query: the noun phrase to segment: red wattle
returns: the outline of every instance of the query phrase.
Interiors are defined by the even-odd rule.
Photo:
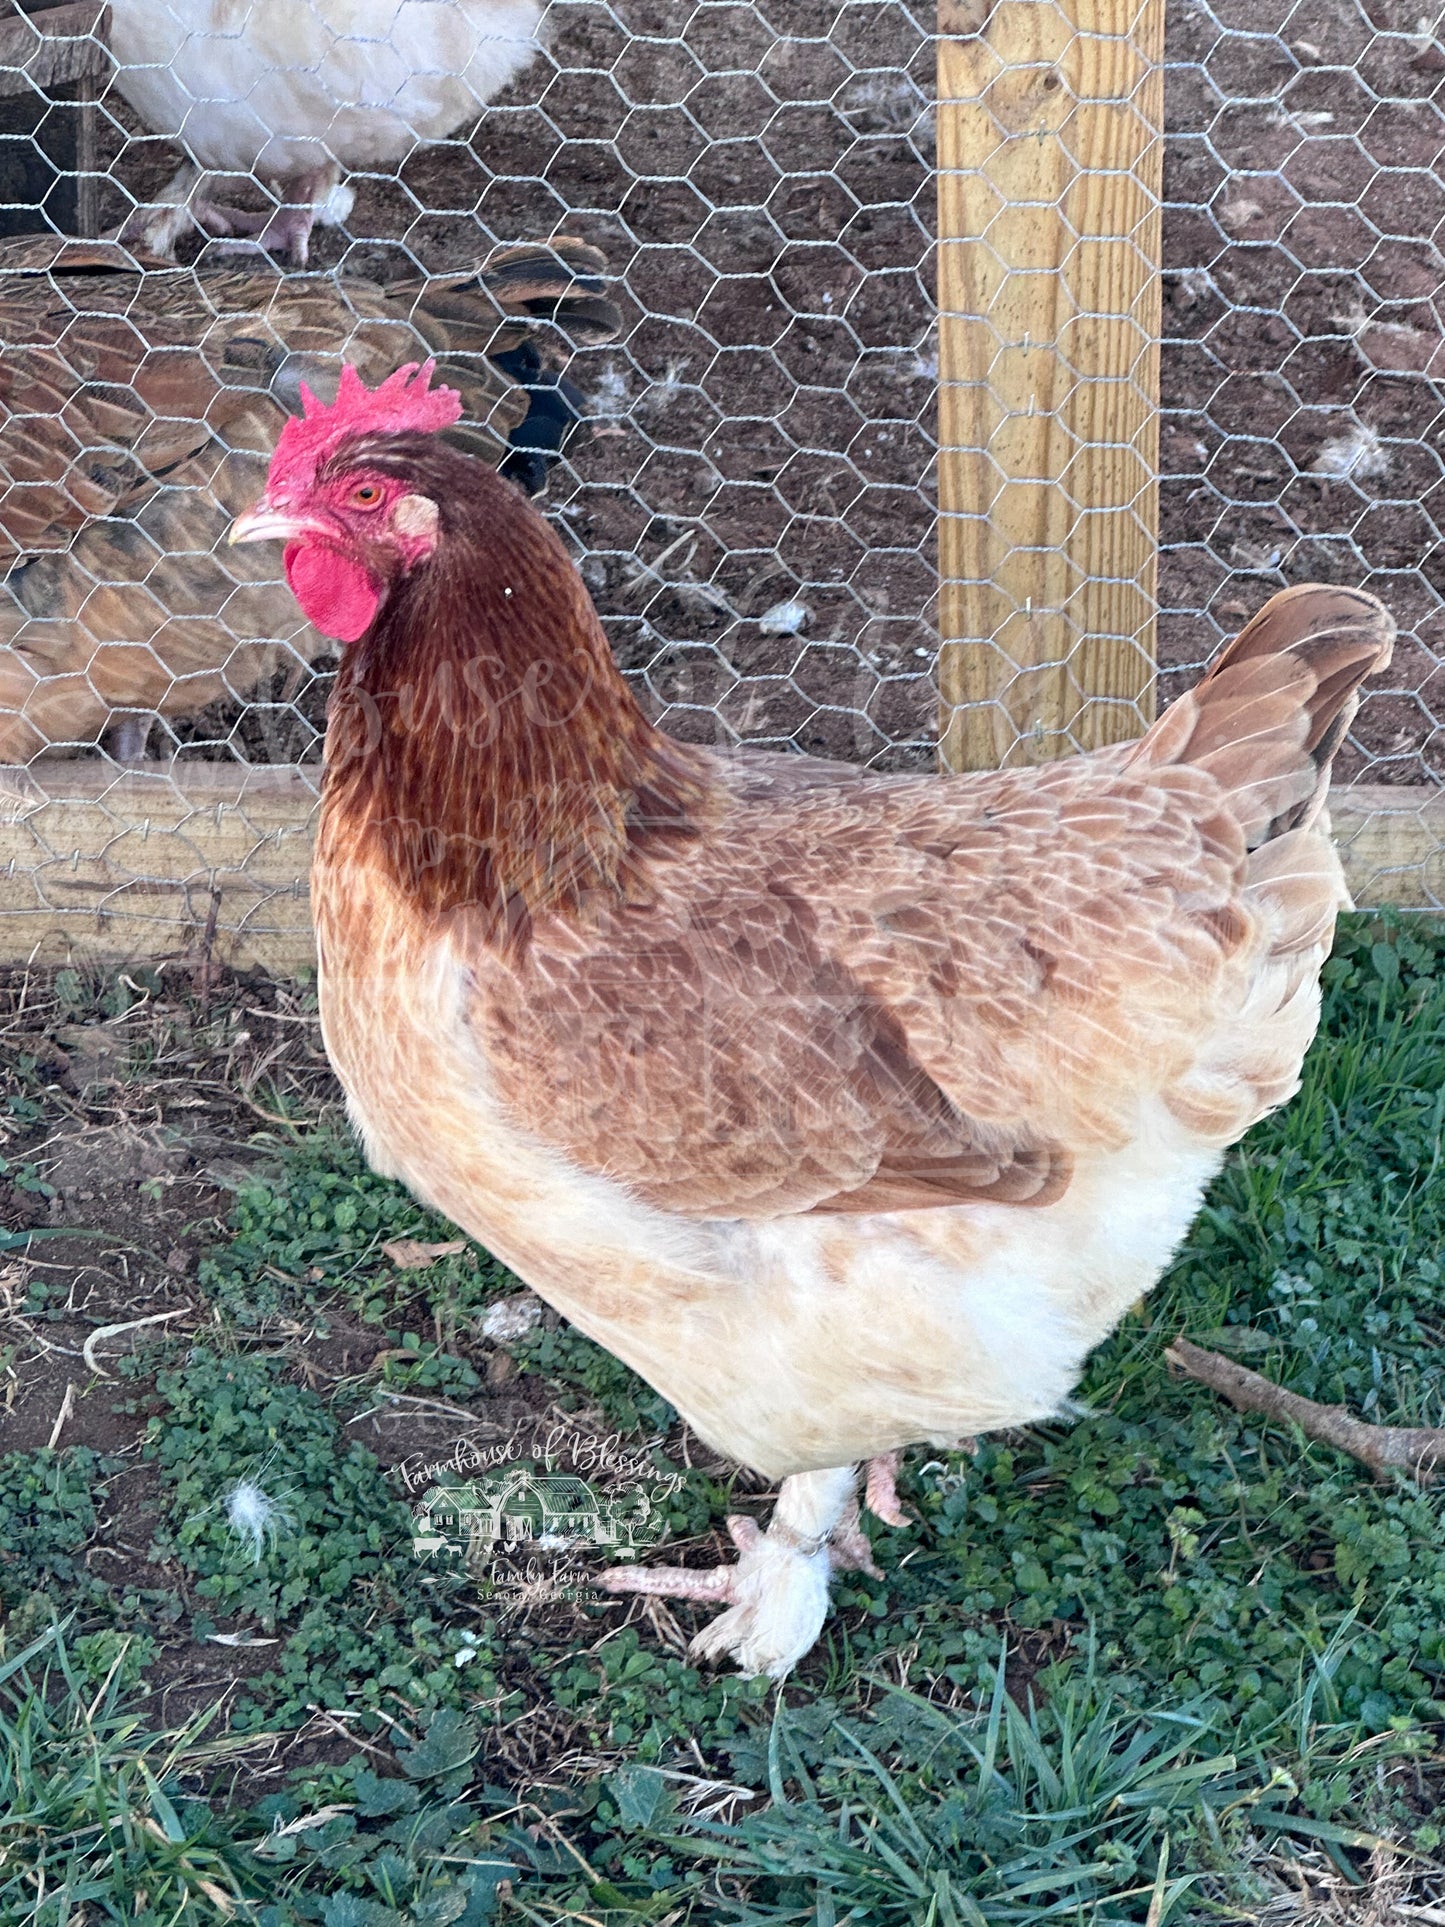
[[[287,581],[305,616],[322,634],[339,641],[353,643],[365,633],[376,615],[381,596],[364,568],[334,550],[319,544],[296,542],[285,548],[284,564]]]

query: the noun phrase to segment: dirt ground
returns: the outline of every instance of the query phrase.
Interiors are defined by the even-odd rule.
[[[157,1466],[140,1456],[147,1420],[164,1407],[147,1372],[118,1376],[117,1358],[143,1353],[147,1339],[202,1330],[210,1315],[195,1286],[196,1258],[222,1235],[238,1183],[265,1163],[266,1147],[250,1140],[267,1125],[256,1087],[281,1068],[283,1087],[312,1101],[331,1088],[329,1070],[292,993],[259,978],[227,982],[224,994],[193,1004],[194,977],[183,969],[170,996],[156,972],[136,973],[105,1015],[92,1008],[73,1022],[51,974],[0,969],[0,1161],[0,1232],[41,1234],[0,1251],[0,1328],[3,1332],[4,1383],[0,1387],[0,1453],[82,1445],[125,1462],[104,1484],[105,1502],[81,1561],[117,1593],[163,1587],[175,1594],[177,1620],[193,1605],[182,1567],[149,1556],[159,1515]],[[167,1718],[182,1720],[228,1691],[264,1653],[218,1652],[177,1633],[157,1672]]]
[[[1181,5],[1168,8],[1163,482],[1161,520],[1162,657],[1167,666],[1191,663],[1279,580],[1347,582],[1371,587],[1394,609],[1403,631],[1386,691],[1367,696],[1340,769],[1344,777],[1403,784],[1439,779],[1443,761],[1445,552],[1440,535],[1445,408],[1436,375],[1443,373],[1440,228],[1445,200],[1437,166],[1445,141],[1445,49],[1419,30],[1420,9],[1401,0],[1297,6],[1286,0],[1236,0],[1224,6]]]
[[[553,481],[549,505],[571,538],[625,669],[678,734],[737,737],[897,766],[933,758],[936,565],[933,552],[933,8],[923,0],[736,0],[679,8],[665,0],[555,0],[546,51],[464,138],[418,153],[395,178],[365,177],[348,232],[320,235],[313,259],[377,272],[468,263],[491,242],[570,229],[608,250],[626,318],[620,343],[582,352],[573,369],[595,412],[591,437]],[[1341,772],[1380,783],[1439,780],[1445,550],[1441,545],[1442,344],[1439,155],[1445,147],[1445,50],[1418,27],[1416,1],[1169,0],[1168,17],[1161,658],[1170,695],[1274,586],[1310,578],[1367,583],[1387,598],[1406,632],[1387,689],[1368,697]],[[328,676],[279,680],[244,722],[235,706],[209,711],[187,735],[274,761],[314,756]],[[171,171],[165,144],[110,134],[116,178],[146,193]],[[806,608],[798,633],[772,633],[762,617],[789,600]]]

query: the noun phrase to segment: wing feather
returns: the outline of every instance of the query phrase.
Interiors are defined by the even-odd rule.
[[[501,1097],[518,1120],[587,1169],[607,1173],[659,1208],[704,1218],[919,1209],[970,1201],[1046,1204],[1064,1193],[1078,1153],[1124,1143],[1137,1128],[1142,1100],[1188,1070],[1234,961],[1255,937],[1258,920],[1238,895],[1246,854],[1243,832],[1216,808],[1218,786],[1200,771],[1126,771],[1119,756],[951,780],[767,773],[699,751],[727,802],[709,830],[652,861],[648,901],[599,907],[584,924],[542,920],[526,953],[509,964],[473,944],[471,1025]]]

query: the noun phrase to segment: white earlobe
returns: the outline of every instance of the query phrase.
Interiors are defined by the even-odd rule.
[[[439,525],[439,510],[434,500],[419,494],[409,494],[399,500],[391,516],[391,526],[396,532],[409,537],[436,537]]]

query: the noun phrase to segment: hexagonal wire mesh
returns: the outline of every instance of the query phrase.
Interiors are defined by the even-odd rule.
[[[1290,581],[1348,582],[1372,588],[1395,612],[1401,631],[1392,667],[1365,699],[1335,774],[1366,800],[1352,820],[1369,855],[1359,866],[1362,898],[1441,905],[1445,890],[1435,798],[1445,762],[1445,651],[1442,450],[1445,446],[1441,228],[1445,191],[1437,169],[1445,138],[1445,14],[1411,0],[1187,0],[1167,8],[1163,401],[1161,461],[1160,698],[1167,701],[1268,590]]]
[[[1,260],[8,579],[0,601],[0,760],[12,766],[0,913],[46,949],[94,934],[102,900],[108,947],[166,948],[220,890],[221,923],[283,961],[304,949],[298,792],[309,800],[332,658],[276,581],[276,557],[221,547],[228,511],[253,492],[299,371],[366,351],[373,369],[415,355],[419,278],[474,272],[493,247],[560,232],[600,246],[622,314],[615,340],[578,330],[568,371],[589,430],[550,468],[546,506],[577,556],[626,673],[669,729],[689,736],[796,748],[901,768],[934,762],[937,726],[933,8],[923,0],[551,0],[535,58],[502,43],[530,29],[540,0],[113,0],[115,69],[100,46],[95,0],[0,24],[0,216],[13,232],[105,232],[194,184],[167,187],[183,145],[197,162],[256,176],[201,186],[191,204],[213,232],[275,217],[279,203],[315,200],[306,276],[277,282],[265,255],[222,254],[175,205],[143,238],[174,244],[194,274],[81,255]],[[1160,693],[1186,686],[1220,641],[1275,586],[1308,578],[1367,583],[1391,602],[1405,632],[1388,689],[1370,694],[1341,765],[1346,780],[1399,787],[1402,816],[1439,780],[1444,321],[1438,305],[1445,46],[1415,0],[1168,0]],[[314,131],[326,88],[376,103],[329,136],[349,178],[315,172],[330,150],[265,146],[265,133]],[[529,403],[503,370],[482,381],[498,430],[492,460]],[[1435,901],[1419,837],[1380,892]],[[426,78],[465,68],[474,99],[460,117]],[[296,250],[298,209],[284,206],[267,239]],[[222,95],[249,97],[265,126],[238,126]]]

